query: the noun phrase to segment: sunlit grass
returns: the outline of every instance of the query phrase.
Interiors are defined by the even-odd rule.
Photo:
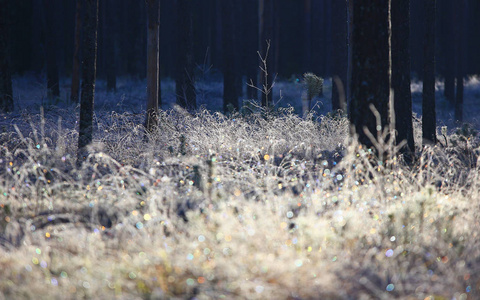
[[[286,108],[272,116],[256,113],[228,116],[203,110],[191,115],[179,109],[161,112],[159,129],[144,141],[143,116],[129,113],[98,112],[95,121],[95,138],[88,161],[79,168],[75,163],[76,140],[75,115],[51,108],[44,115],[24,114],[12,122],[24,122],[32,126],[2,131],[0,155],[0,290],[4,299],[158,298],[293,299],[463,299],[479,297],[480,280],[479,205],[480,174],[477,164],[478,140],[461,132],[439,137],[446,147],[418,148],[418,163],[406,167],[400,158],[388,156],[382,161],[348,138],[348,121],[342,117],[299,117]],[[417,137],[420,123],[414,123]]]

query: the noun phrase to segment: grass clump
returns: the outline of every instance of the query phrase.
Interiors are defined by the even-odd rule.
[[[101,112],[97,114],[94,144],[85,163],[77,168],[74,159],[76,136],[74,118],[55,121],[59,113],[53,109],[42,115],[28,115],[29,126],[15,130],[12,126],[1,133],[2,144],[0,160],[0,268],[0,288],[4,298],[74,299],[78,298],[159,299],[167,298],[296,299],[407,299],[479,297],[480,249],[478,234],[480,175],[476,162],[478,145],[475,135],[467,139],[470,156],[465,156],[464,140],[447,134],[446,139],[459,139],[457,144],[450,142],[448,148],[428,147],[422,150],[415,165],[407,166],[393,156],[378,157],[348,139],[348,121],[341,117],[300,118],[287,109],[268,119],[261,113],[225,115],[202,110],[191,116],[179,109],[161,112],[159,126],[146,143],[140,115]]]

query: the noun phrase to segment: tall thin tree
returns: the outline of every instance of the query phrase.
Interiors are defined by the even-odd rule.
[[[391,22],[392,26],[391,47],[392,71],[392,86],[394,99],[395,121],[397,136],[397,142],[406,141],[406,147],[401,149],[406,158],[410,158],[415,149],[413,130],[412,113],[412,106],[410,68],[410,52],[409,48],[410,24],[410,0],[391,0]]]
[[[70,99],[71,103],[78,103],[79,98],[80,82],[80,51],[81,39],[82,19],[81,15],[82,5],[82,0],[76,0],[75,23],[74,46],[73,62],[72,71],[72,75],[71,92]]]
[[[112,92],[116,92],[116,72],[115,53],[116,31],[118,28],[116,21],[118,17],[117,17],[115,0],[105,0],[103,3],[103,42],[105,57],[105,62],[107,85],[107,91]]]
[[[59,73],[57,61],[58,53],[57,48],[58,50],[57,42],[58,44],[57,32],[57,28],[54,23],[55,18],[59,17],[56,15],[57,9],[55,1],[49,0],[43,0],[44,10],[44,21],[46,52],[47,85],[47,98],[56,98],[60,96],[59,83]]]
[[[424,35],[424,58],[423,91],[422,114],[422,130],[423,144],[434,144],[437,142],[436,133],[436,119],[435,96],[435,18],[436,0],[423,0],[424,10],[424,24],[425,28]]]
[[[178,32],[177,37],[177,43],[176,90],[177,104],[189,110],[193,110],[196,109],[196,95],[195,86],[194,65],[193,42],[193,24],[192,5],[191,0],[177,0],[177,28]]]
[[[332,111],[342,110],[346,113],[346,97],[348,66],[348,51],[347,36],[348,32],[347,11],[347,1],[345,0],[340,1],[336,0],[331,0],[332,10],[332,15],[331,19],[332,23],[331,27],[332,31],[333,56],[332,85]]]
[[[241,86],[240,85],[241,80],[239,72],[240,67],[239,60],[238,49],[236,43],[237,39],[236,16],[235,0],[222,0],[222,29],[223,63],[223,76],[224,80],[223,89],[223,108],[224,112],[228,112],[234,109],[238,110],[239,106],[238,101]]]
[[[455,121],[459,122],[463,122],[464,87],[464,81],[467,55],[466,51],[467,45],[466,37],[468,28],[467,27],[467,16],[468,4],[466,0],[457,0],[454,10],[455,12],[455,34],[456,40],[455,44],[456,60],[456,70],[455,74],[456,80],[455,111]]]
[[[94,103],[96,72],[97,46],[98,9],[99,0],[85,0],[84,3],[85,7],[83,23],[83,32],[84,36],[82,46],[82,52],[83,56],[82,65],[82,78],[81,91],[80,114],[79,128],[78,149],[78,163],[85,159],[86,155],[86,147],[93,141],[93,125]]]
[[[258,44],[259,40],[258,35],[259,32],[258,27],[258,5],[256,5],[256,0],[243,0],[241,3],[243,7],[243,14],[241,20],[243,23],[240,27],[243,32],[242,42],[244,49],[242,53],[243,57],[243,64],[246,71],[247,80],[251,79],[256,81],[258,65],[258,57],[257,52],[259,48]],[[247,95],[248,99],[257,99],[257,90],[253,87],[247,85]]]
[[[372,147],[373,143],[366,132],[369,131],[374,137],[385,128],[387,128],[389,116],[390,68],[389,52],[390,47],[389,42],[390,23],[389,14],[389,1],[363,0],[354,0],[353,5],[353,25],[352,48],[352,70],[350,114],[350,120],[357,135],[360,143],[368,147]],[[376,109],[380,115],[380,126],[377,126],[377,121],[372,109]]]
[[[453,104],[455,99],[455,62],[456,58],[455,49],[455,34],[454,15],[455,7],[457,4],[450,0],[441,0],[442,7],[442,20],[441,24],[445,32],[440,37],[440,43],[443,54],[443,61],[444,65],[443,69],[444,73],[444,95],[449,102]]]
[[[303,3],[304,24],[303,25],[303,59],[302,64],[303,62],[302,72],[306,73],[307,72],[312,72],[312,31],[312,16],[313,18],[312,9],[312,0],[304,0]]]
[[[147,103],[146,128],[147,132],[152,132],[158,123],[158,102],[159,70],[159,34],[160,12],[160,0],[146,0],[147,8],[147,17],[148,21],[147,40]]]
[[[274,12],[275,0],[259,0],[259,40],[260,54],[265,62],[260,61],[261,74],[260,75],[260,84],[265,91],[271,90],[274,78],[274,68],[276,53],[275,54],[276,47],[270,47],[272,42],[276,43],[274,31],[275,24],[274,19]],[[263,92],[261,102],[263,107],[270,107],[272,104],[272,92]]]
[[[11,73],[10,64],[10,33],[9,35],[11,17],[10,19],[9,3],[12,1],[6,0],[0,0],[0,112],[8,112],[13,111],[14,106],[13,99],[13,94]]]

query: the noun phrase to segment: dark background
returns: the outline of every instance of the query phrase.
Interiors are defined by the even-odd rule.
[[[275,24],[278,35],[278,41],[272,45],[278,53],[276,69],[280,78],[289,78],[293,75],[298,76],[307,71],[326,77],[331,76],[332,62],[332,0],[276,0],[278,7],[275,13],[278,20]],[[46,36],[50,33],[54,37],[57,61],[60,77],[71,76],[75,23],[75,1],[49,0],[51,9],[47,12],[42,0],[12,1],[11,8],[12,19],[11,34],[11,66],[14,74],[21,75],[31,73],[40,74],[46,70],[45,61]],[[98,47],[97,75],[100,80],[106,77],[106,40],[111,39],[114,44],[115,70],[117,76],[130,76],[142,79],[146,77],[146,7],[143,0],[101,0],[99,8]],[[222,24],[220,0],[192,0],[194,8],[194,57],[199,70],[203,67],[213,67],[212,71],[222,70]],[[242,56],[241,71],[244,76],[247,72],[245,68],[258,65],[258,2],[254,0],[240,0],[236,11],[237,33],[237,49]],[[175,0],[161,0],[160,48],[161,74],[162,78],[174,76],[176,46],[175,40],[176,28]],[[455,1],[439,0],[437,4],[437,40],[436,44],[437,62],[437,75],[443,76],[446,71],[447,60],[454,60],[455,55],[449,52],[448,47],[455,43],[456,35],[448,34],[455,24],[454,8]],[[467,59],[466,74],[480,74],[480,0],[469,0],[467,20],[461,24],[467,47],[463,50]],[[413,0],[411,4],[411,70],[414,78],[421,80],[423,63],[423,16],[421,1]],[[53,20],[54,30],[48,31],[46,25],[47,18]],[[111,18],[113,26],[106,30],[105,19]],[[307,2],[311,2],[311,12],[305,9]],[[311,23],[306,16],[309,12],[312,16]]]

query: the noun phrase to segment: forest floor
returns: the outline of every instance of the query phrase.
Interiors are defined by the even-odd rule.
[[[317,111],[305,118],[299,116],[303,86],[295,80],[278,82],[273,96],[276,102],[282,89],[281,109],[271,115],[258,111],[227,116],[217,112],[221,107],[222,82],[198,82],[198,101],[206,108],[192,115],[174,107],[174,83],[168,79],[161,84],[164,102],[159,129],[144,138],[145,81],[119,78],[117,93],[106,93],[103,80],[97,83],[94,142],[87,160],[80,167],[76,165],[77,122],[78,108],[68,104],[68,83],[64,80],[61,97],[55,101],[46,100],[43,80],[30,76],[14,79],[15,112],[0,117],[0,299],[186,299],[476,299],[480,298],[480,176],[477,108],[480,100],[480,80],[471,77],[466,86],[464,117],[472,125],[459,131],[455,129],[452,106],[442,97],[443,86],[437,84],[438,126],[447,126],[446,134],[438,132],[442,145],[421,148],[421,117],[414,118],[418,160],[412,165],[405,165],[388,142],[381,147],[379,158],[349,139],[347,118],[329,114],[330,83],[325,81],[325,98],[318,98]],[[421,116],[421,83],[412,85],[414,111]]]

